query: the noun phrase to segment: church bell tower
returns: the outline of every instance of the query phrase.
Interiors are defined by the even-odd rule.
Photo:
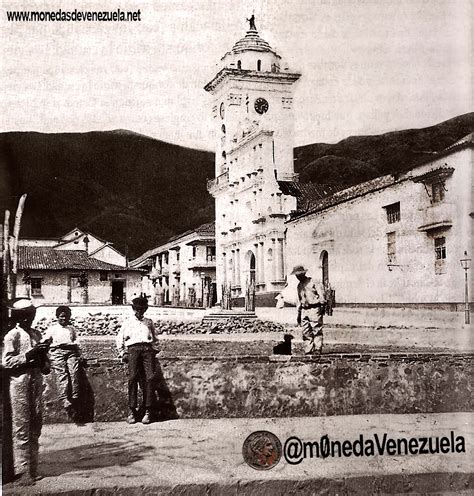
[[[297,207],[295,197],[283,194],[288,191],[288,184],[296,180],[293,163],[293,88],[301,75],[288,69],[277,52],[258,34],[253,14],[249,20],[249,28],[245,36],[234,44],[233,48],[222,57],[219,70],[214,78],[203,88],[212,95],[212,115],[216,140],[215,179],[208,182],[208,191],[214,196],[216,203],[216,245],[217,265],[216,272],[219,295],[221,285],[231,285],[233,298],[243,297],[249,284],[255,284],[257,304],[265,299],[262,295],[280,292],[285,283],[285,221],[289,213]]]

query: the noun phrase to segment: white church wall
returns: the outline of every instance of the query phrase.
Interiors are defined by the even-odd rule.
[[[287,244],[287,271],[297,264],[303,263],[316,277],[322,277],[321,254],[326,249],[329,257],[329,282],[336,290],[336,301],[343,303],[428,303],[462,302],[464,287],[463,273],[459,262],[464,249],[472,251],[472,217],[468,216],[472,209],[472,150],[465,150],[433,162],[424,169],[433,169],[447,165],[456,169],[446,180],[445,200],[434,206],[445,211],[440,218],[452,221],[452,225],[426,231],[419,231],[432,207],[427,191],[422,183],[409,180],[288,223]],[[388,224],[385,206],[400,201],[400,221]],[[446,239],[446,260],[436,261],[434,239],[441,236]],[[389,263],[387,256],[388,233],[395,233],[396,254],[393,263]],[[417,168],[416,174],[423,173],[424,168]]]

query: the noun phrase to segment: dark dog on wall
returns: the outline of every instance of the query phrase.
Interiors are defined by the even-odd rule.
[[[273,347],[273,354],[278,355],[291,355],[292,353],[292,345],[291,341],[295,337],[290,334],[285,334],[284,337],[284,341],[279,343]]]

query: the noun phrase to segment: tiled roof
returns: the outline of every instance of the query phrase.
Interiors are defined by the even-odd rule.
[[[474,143],[474,132],[472,132],[446,148],[439,153],[441,153],[448,152],[446,151],[451,151],[456,148],[466,145],[473,145]]]
[[[152,267],[153,265],[153,260],[151,257],[147,257],[143,258],[140,257],[140,259],[136,259],[131,261],[130,263],[133,267],[138,268]]]
[[[57,250],[51,247],[37,246],[18,246],[18,268],[21,270],[101,270],[124,271],[137,270],[101,261],[88,256],[86,252],[81,250]]]
[[[158,253],[160,249],[160,247],[155,247],[155,248],[148,250],[141,255],[135,259],[130,261],[130,265],[133,267],[140,267],[148,264],[148,259],[152,260],[151,259],[151,257]]]
[[[423,182],[432,178],[446,177],[452,174],[456,170],[452,167],[439,167],[420,175],[413,175],[411,179],[415,182]]]
[[[198,227],[195,231],[197,233],[201,235],[206,235],[215,236],[215,222],[209,222],[211,223],[204,224]]]
[[[173,236],[169,238],[168,242],[172,242],[191,234],[195,233],[199,235],[206,235],[215,236],[215,221],[210,223],[204,224],[194,229],[191,229],[179,234]]]
[[[313,202],[311,206],[307,207],[304,211],[299,211],[292,215],[292,219],[302,217],[307,215],[361,196],[387,187],[400,182],[400,179],[391,175],[386,175],[356,185],[336,192]]]
[[[343,190],[346,186],[335,184],[327,184],[301,183],[297,181],[278,181],[280,191],[285,195],[290,195],[296,197],[297,201],[297,211],[306,210],[321,200],[339,191]]]
[[[291,215],[291,219],[296,219],[355,198],[387,187],[400,182],[402,179],[398,173],[393,175],[386,175],[346,188],[335,185],[313,185],[317,187],[314,193],[308,194],[302,191],[300,200],[295,192],[285,193],[281,185],[282,181],[279,181],[280,188],[284,194],[291,194],[297,197],[298,205],[298,210]],[[470,133],[447,148],[442,151],[432,155],[423,163],[417,164],[409,170],[412,171],[435,160],[440,156],[454,152],[457,149],[466,146],[472,146],[474,143],[474,133]],[[421,181],[435,174],[448,174],[452,173],[454,169],[449,167],[441,167],[418,176],[412,174],[411,179],[415,181]],[[337,189],[331,192],[328,188],[326,195],[325,190],[326,186],[334,187]],[[283,188],[289,188],[285,184]],[[305,188],[309,185],[302,185]]]

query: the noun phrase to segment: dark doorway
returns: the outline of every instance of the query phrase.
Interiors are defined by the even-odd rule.
[[[217,284],[214,282],[212,282],[211,289],[211,306],[215,306],[217,303]]]
[[[322,279],[322,282],[325,288],[329,285],[329,271],[328,256],[328,252],[324,250],[321,254]]]
[[[115,305],[123,305],[124,301],[124,282],[122,281],[112,281],[112,304]]]

